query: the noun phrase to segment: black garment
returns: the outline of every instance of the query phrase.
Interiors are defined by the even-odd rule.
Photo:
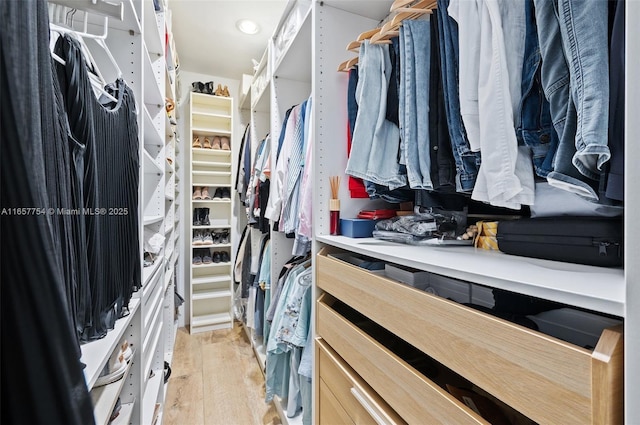
[[[41,0],[0,0],[0,90],[1,95],[0,155],[2,162],[0,173],[0,230],[0,246],[2,294],[1,301],[1,422],[8,424],[94,424],[92,405],[82,371],[81,356],[73,321],[74,286],[77,282],[73,258],[63,258],[73,251],[73,220],[61,216],[56,210],[71,204],[69,176],[69,140],[66,133],[64,108],[56,90],[49,47],[49,33],[47,3]],[[42,210],[20,213],[23,208],[37,208]]]
[[[431,41],[430,58],[429,117],[430,157],[431,166],[430,171],[430,176],[433,186],[433,190],[444,193],[456,193],[456,168],[447,123],[443,89],[440,66],[440,47],[438,41],[438,20],[433,18],[430,22]]]
[[[266,179],[265,182],[259,182],[257,194],[260,211],[257,223],[257,226],[262,233],[269,233],[270,224],[269,219],[265,217],[265,211],[266,211],[269,198],[270,188],[270,179]]]
[[[91,303],[90,311],[85,312],[89,319],[85,321],[81,338],[85,341],[104,337],[128,304],[133,291],[141,286],[141,275],[138,230],[138,197],[139,163],[138,153],[139,139],[133,92],[122,80],[106,87],[106,91],[117,99],[117,103],[100,103],[96,98],[90,82],[86,64],[78,41],[67,34],[58,38],[54,51],[65,61],[65,65],[57,64],[57,73],[65,103],[72,136],[86,148],[84,162],[83,200],[86,211],[80,215],[86,226],[86,244],[81,247],[87,254]]]
[[[399,127],[399,91],[401,71],[400,66],[400,46],[399,37],[394,37],[388,50],[391,66],[391,73],[387,92],[386,107],[386,113],[385,118]]]

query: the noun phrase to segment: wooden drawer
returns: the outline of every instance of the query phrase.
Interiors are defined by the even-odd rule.
[[[581,424],[616,424],[623,422],[623,340],[621,327],[604,330],[594,352],[497,318],[369,272],[344,262],[327,257],[324,251],[317,255],[316,280],[318,286],[457,373],[535,421],[544,424],[572,423]],[[353,343],[335,328],[345,328],[356,334],[358,329],[341,320],[329,307],[319,304],[317,322],[318,333],[404,418],[409,418],[377,388],[355,365],[371,357],[367,350],[357,349],[347,358],[343,351]],[[397,378],[394,373],[374,365],[381,381]],[[397,386],[404,385],[401,379]]]
[[[393,409],[408,423],[443,424],[488,424],[482,418],[466,407],[440,387],[428,379],[337,312],[331,308],[329,297],[322,296],[318,302],[316,312],[317,322],[316,326],[317,332],[354,371]]]
[[[361,425],[392,424],[407,424],[350,368],[320,337],[316,341],[316,357],[319,387],[318,424],[352,423]],[[343,418],[338,422],[331,418]]]

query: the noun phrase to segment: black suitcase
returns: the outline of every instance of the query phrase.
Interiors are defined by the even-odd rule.
[[[522,256],[598,266],[615,267],[623,265],[623,227],[622,218],[614,219],[583,217],[551,217],[547,218],[527,218],[514,220],[500,221],[498,225],[497,235],[498,247],[504,253]]]

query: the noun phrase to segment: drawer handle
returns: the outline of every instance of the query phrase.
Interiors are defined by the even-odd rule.
[[[375,422],[379,425],[393,425],[393,423],[387,420],[384,415],[374,404],[369,401],[367,396],[361,392],[357,387],[351,387],[350,391],[356,399],[369,414]]]

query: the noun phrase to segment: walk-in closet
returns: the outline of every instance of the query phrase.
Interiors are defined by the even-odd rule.
[[[0,0],[0,263],[2,315],[0,422],[4,424],[259,425],[416,424],[640,424],[640,287],[640,268],[633,234],[640,234],[638,181],[640,84],[634,77],[640,69],[640,2],[633,0],[373,0]]]

